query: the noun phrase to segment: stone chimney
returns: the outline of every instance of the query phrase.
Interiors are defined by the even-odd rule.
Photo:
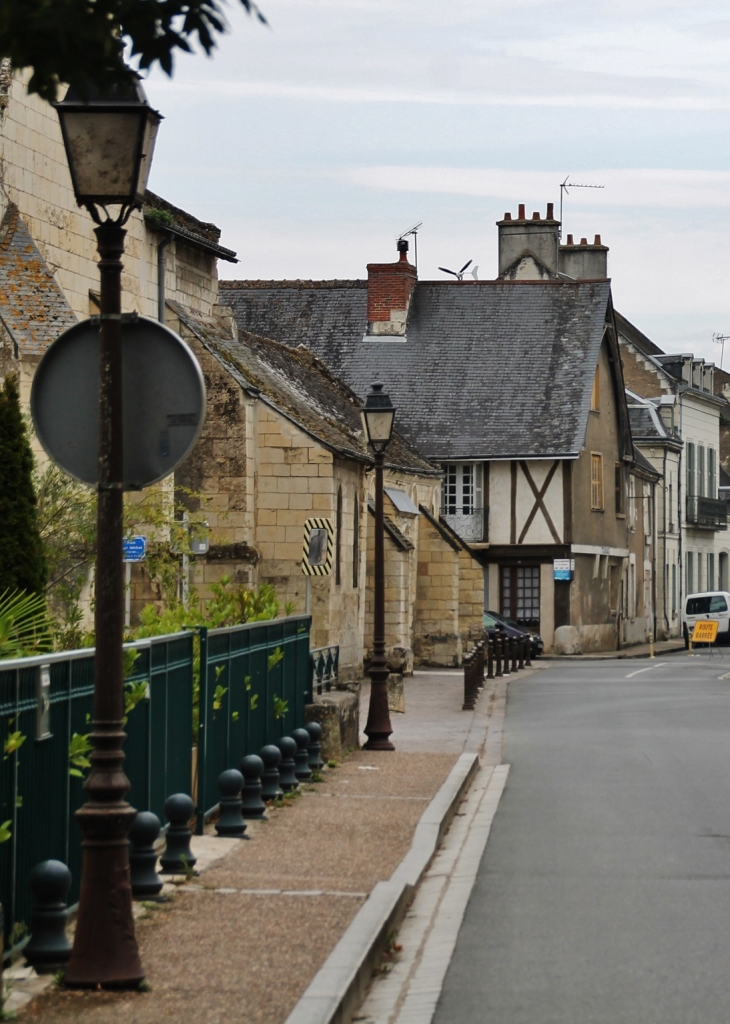
[[[409,246],[407,240],[399,239],[397,244],[399,255],[398,262],[387,264],[368,264],[367,331],[368,335],[405,336],[407,316],[412,294],[417,280],[417,272],[415,267],[409,263],[407,256]]]
[[[547,206],[546,218],[541,218],[540,212],[534,212],[530,218],[526,217],[524,204],[519,204],[517,218],[513,219],[511,212],[505,213],[503,220],[497,222],[499,245],[499,277],[539,280],[558,276],[559,221],[554,218],[554,206],[550,202]]]
[[[581,238],[580,243],[575,243],[572,235],[567,235],[566,244],[561,245],[559,251],[559,271],[574,280],[602,280],[607,278],[607,261],[608,247],[602,244],[600,235],[595,235],[594,242],[590,245],[586,238]]]

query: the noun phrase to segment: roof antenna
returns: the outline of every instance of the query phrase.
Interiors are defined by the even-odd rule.
[[[584,184],[574,183],[569,181],[570,175],[569,173],[560,185],[560,240],[562,243],[563,227],[563,194],[568,194],[568,188],[585,188],[604,189],[605,185],[593,184]]]
[[[723,335],[719,333],[713,333],[712,339],[714,343],[721,344],[721,363],[720,368],[723,369],[724,349],[724,345],[726,341],[730,340],[730,336]]]
[[[456,277],[459,282],[463,280],[464,273],[473,261],[470,259],[458,272],[442,267],[437,268],[441,271]],[[474,267],[473,275],[475,271],[478,271],[478,267]]]
[[[398,242],[406,238],[410,235],[413,235],[414,241],[414,262],[416,270],[418,269],[417,242],[417,235],[419,230],[422,226],[422,222],[420,222],[402,233],[401,235],[397,236],[397,242]]]

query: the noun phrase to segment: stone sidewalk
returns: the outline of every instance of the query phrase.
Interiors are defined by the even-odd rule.
[[[482,693],[474,712],[462,712],[463,676],[462,671],[420,671],[405,683],[406,713],[392,714],[394,753],[354,751],[320,783],[301,786],[301,796],[269,811],[269,821],[249,823],[251,841],[221,840],[213,835],[200,838],[199,850],[210,864],[194,881],[178,886],[170,904],[143,907],[136,927],[150,992],[74,992],[52,987],[19,1011],[19,1019],[54,1024],[73,1021],[82,1024],[152,1024],[169,1019],[187,1019],[199,1024],[283,1024],[375,886],[389,878],[409,851],[419,819],[463,752],[479,752],[485,741],[490,712],[500,698],[496,691]],[[488,759],[497,764],[501,753],[495,748]],[[363,707],[361,723],[366,723],[367,706]]]

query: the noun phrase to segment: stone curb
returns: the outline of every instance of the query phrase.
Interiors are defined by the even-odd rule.
[[[378,883],[287,1019],[286,1024],[348,1024],[361,1002],[375,966],[391,932],[398,927],[417,886],[435,854],[465,792],[479,768],[479,756],[475,753],[462,753],[446,780],[421,817],[415,831],[410,850],[388,881]]]

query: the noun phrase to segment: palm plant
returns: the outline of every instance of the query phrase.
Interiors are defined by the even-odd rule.
[[[13,589],[6,589],[0,596],[0,659],[22,657],[52,650],[52,637],[44,595]]]

